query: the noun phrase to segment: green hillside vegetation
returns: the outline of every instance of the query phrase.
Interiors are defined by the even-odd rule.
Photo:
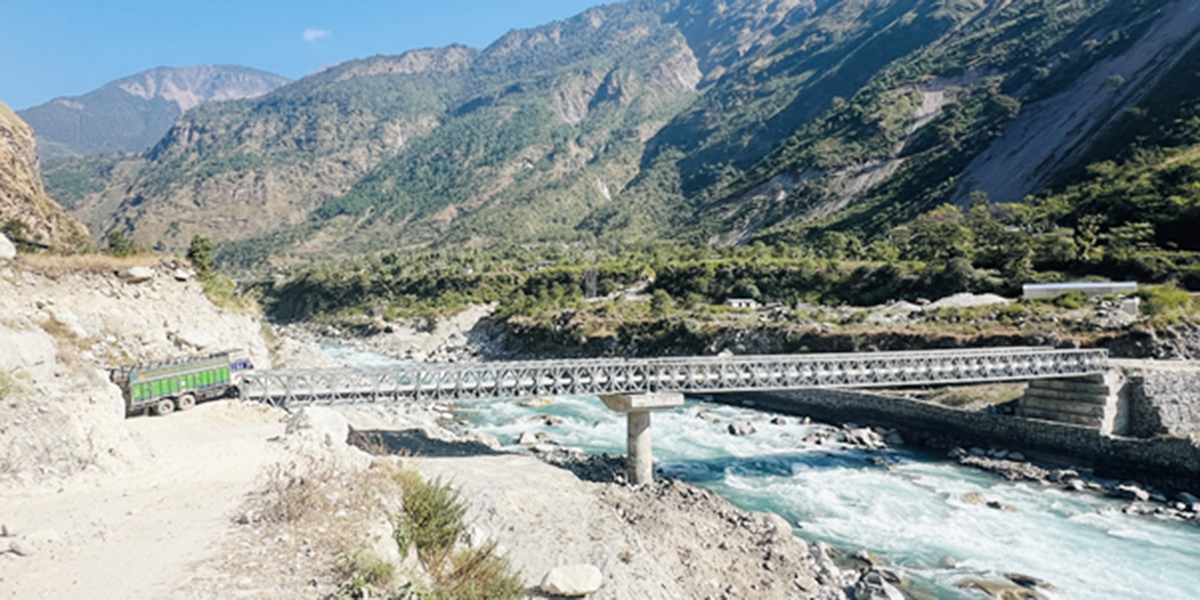
[[[897,300],[915,301],[963,292],[1019,295],[1022,284],[1087,279],[1124,278],[1200,290],[1200,254],[1156,249],[1139,225],[1119,227],[1101,236],[1087,229],[1038,232],[1028,226],[1028,206],[993,206],[979,195],[968,212],[946,205],[891,230],[882,238],[868,244],[856,236],[830,231],[811,245],[779,243],[718,248],[662,243],[631,246],[603,252],[578,245],[551,244],[482,251],[461,249],[412,252],[395,251],[301,269],[284,283],[264,288],[267,307],[276,318],[318,320],[353,328],[377,328],[383,319],[414,316],[432,317],[477,303],[497,302],[501,318],[555,319],[564,312],[593,311],[599,305],[612,316],[654,317],[653,313],[699,316],[717,310],[727,298],[750,298],[763,302],[866,306]],[[649,307],[623,301],[621,292],[642,285],[652,301]]]
[[[140,158],[77,160],[50,168],[51,190],[82,211],[120,202],[108,224],[144,244],[179,249],[195,234],[218,240],[218,262],[226,268],[250,269],[367,253],[374,257],[304,272],[290,289],[317,297],[316,314],[383,304],[390,310],[426,310],[465,302],[553,296],[523,287],[531,276],[486,267],[516,246],[585,249],[619,259],[621,279],[647,268],[662,275],[655,285],[677,302],[696,295],[711,304],[740,289],[791,302],[798,288],[824,302],[851,302],[856,298],[913,297],[960,290],[1013,292],[1023,282],[1092,276],[1129,277],[1196,287],[1193,253],[1197,213],[1198,51],[1194,50],[1097,141],[1085,160],[1060,172],[1057,183],[1019,205],[992,206],[982,195],[955,208],[942,205],[968,195],[959,185],[967,165],[1006,136],[1026,108],[1075,87],[1093,67],[1130,49],[1161,17],[1168,0],[831,0],[784,7],[762,0],[686,3],[640,0],[597,7],[571,19],[509,34],[482,51],[456,47],[345,62],[260,98],[204,105],[188,113],[157,146]],[[686,256],[742,252],[706,247],[758,243],[776,253],[761,267],[692,264]],[[437,282],[409,283],[421,267],[464,257],[482,261],[467,278],[439,271]],[[643,261],[609,250],[667,240],[678,250],[640,250]],[[576,290],[585,263],[572,263],[559,288]],[[953,241],[949,246],[920,250],[931,235]],[[930,89],[945,97],[928,115]],[[685,262],[666,269],[661,256]],[[841,261],[834,266],[787,261]],[[710,279],[712,288],[683,282]]]
[[[956,175],[994,139],[1004,133],[1006,124],[1018,115],[1022,104],[1042,99],[1067,86],[1098,61],[1123,50],[1147,28],[1162,0],[1123,3],[1093,2],[1060,3],[1047,0],[1014,4],[998,12],[986,12],[967,20],[976,3],[960,3],[955,11],[932,10],[930,15],[957,26],[948,35],[888,67],[847,101],[834,101],[830,110],[787,140],[723,192],[712,194],[719,200],[737,196],[762,181],[784,172],[813,172],[823,175],[795,188],[778,206],[742,208],[767,211],[761,222],[783,224],[758,235],[765,241],[817,235],[829,228],[873,237],[947,200],[954,188]],[[829,174],[873,160],[886,161],[905,159],[898,172],[860,194],[844,209],[828,217],[802,221],[795,219],[829,202]],[[904,90],[936,77],[952,80],[965,77],[979,81],[948,90],[953,100],[941,115],[914,133],[907,131],[917,104]],[[1099,28],[1112,30],[1102,41],[1090,38]],[[709,225],[709,229],[728,227],[728,221]]]

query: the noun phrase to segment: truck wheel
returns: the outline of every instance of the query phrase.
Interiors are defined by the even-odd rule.
[[[191,394],[186,394],[175,399],[176,409],[179,411],[185,411],[195,406],[196,402],[195,396]]]
[[[170,399],[162,399],[154,407],[155,414],[159,416],[165,416],[171,414],[175,408],[174,402]]]

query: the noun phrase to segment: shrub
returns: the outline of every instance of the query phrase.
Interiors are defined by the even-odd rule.
[[[137,254],[137,247],[134,242],[126,239],[123,233],[119,230],[114,229],[107,235],[107,249],[109,254],[119,257],[125,257]]]
[[[335,600],[360,600],[373,598],[379,589],[390,585],[395,578],[395,567],[365,549],[360,549],[351,555],[342,557],[338,565],[342,575],[342,581],[332,595]]]
[[[455,551],[454,546],[466,527],[463,517],[466,511],[457,491],[439,480],[429,482],[412,470],[397,472],[393,478],[401,487],[403,494],[403,513],[394,517],[394,533],[400,552],[404,557],[414,545],[419,558],[436,581],[432,588],[408,586],[400,590],[397,597],[440,600],[516,600],[525,597],[525,590],[518,573],[513,572],[506,557],[497,554],[495,542]]]
[[[400,484],[403,494],[403,514],[399,516],[396,530],[397,542],[402,554],[406,556],[410,546],[416,546],[419,558],[437,575],[449,550],[466,528],[462,518],[467,508],[461,504],[458,492],[439,480],[428,482],[414,472],[404,471],[396,475],[396,481]]]
[[[1196,308],[1196,302],[1190,293],[1173,283],[1165,285],[1154,285],[1142,286],[1138,295],[1143,301],[1143,310],[1147,315],[1167,317],[1171,320],[1176,320],[1179,316]]]
[[[518,574],[511,571],[508,559],[497,554],[495,541],[480,546],[461,550],[451,555],[449,575],[436,596],[448,600],[516,600],[525,597],[525,589]]]
[[[1087,303],[1087,299],[1084,293],[1080,291],[1074,290],[1059,295],[1052,299],[1052,303],[1058,307],[1070,310],[1081,308]]]
[[[186,256],[196,270],[202,277],[206,278],[212,274],[214,268],[215,250],[214,244],[209,238],[199,235],[195,235],[191,241]]]

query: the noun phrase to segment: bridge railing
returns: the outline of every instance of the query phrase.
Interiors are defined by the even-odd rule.
[[[605,359],[463,363],[411,363],[386,367],[260,371],[246,374],[242,389],[243,397],[279,406],[298,404],[348,404],[396,401],[451,400],[569,395],[595,395],[668,391],[702,393],[777,390],[822,387],[864,388],[938,384],[958,384],[1082,376],[1108,371],[1108,355],[1106,350],[1063,350],[1022,347],[1012,348],[837,354],[822,354],[639,359]]]

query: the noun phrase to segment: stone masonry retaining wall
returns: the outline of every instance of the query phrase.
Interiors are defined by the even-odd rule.
[[[1148,438],[1158,435],[1179,435],[1200,431],[1200,368],[1194,364],[1186,365],[1176,363],[1160,364],[1144,361],[1119,364],[1119,368],[1125,372],[1127,379],[1126,390],[1130,419],[1129,435]]]
[[[727,399],[732,404],[750,398],[757,407],[786,414],[811,416],[820,420],[890,426],[942,439],[949,438],[979,444],[991,444],[1067,457],[1094,468],[1109,477],[1131,479],[1168,489],[1200,491],[1200,442],[1187,438],[1138,439],[1103,435],[1095,428],[990,413],[962,411],[919,401],[855,391],[812,389],[752,394],[741,393]]]

